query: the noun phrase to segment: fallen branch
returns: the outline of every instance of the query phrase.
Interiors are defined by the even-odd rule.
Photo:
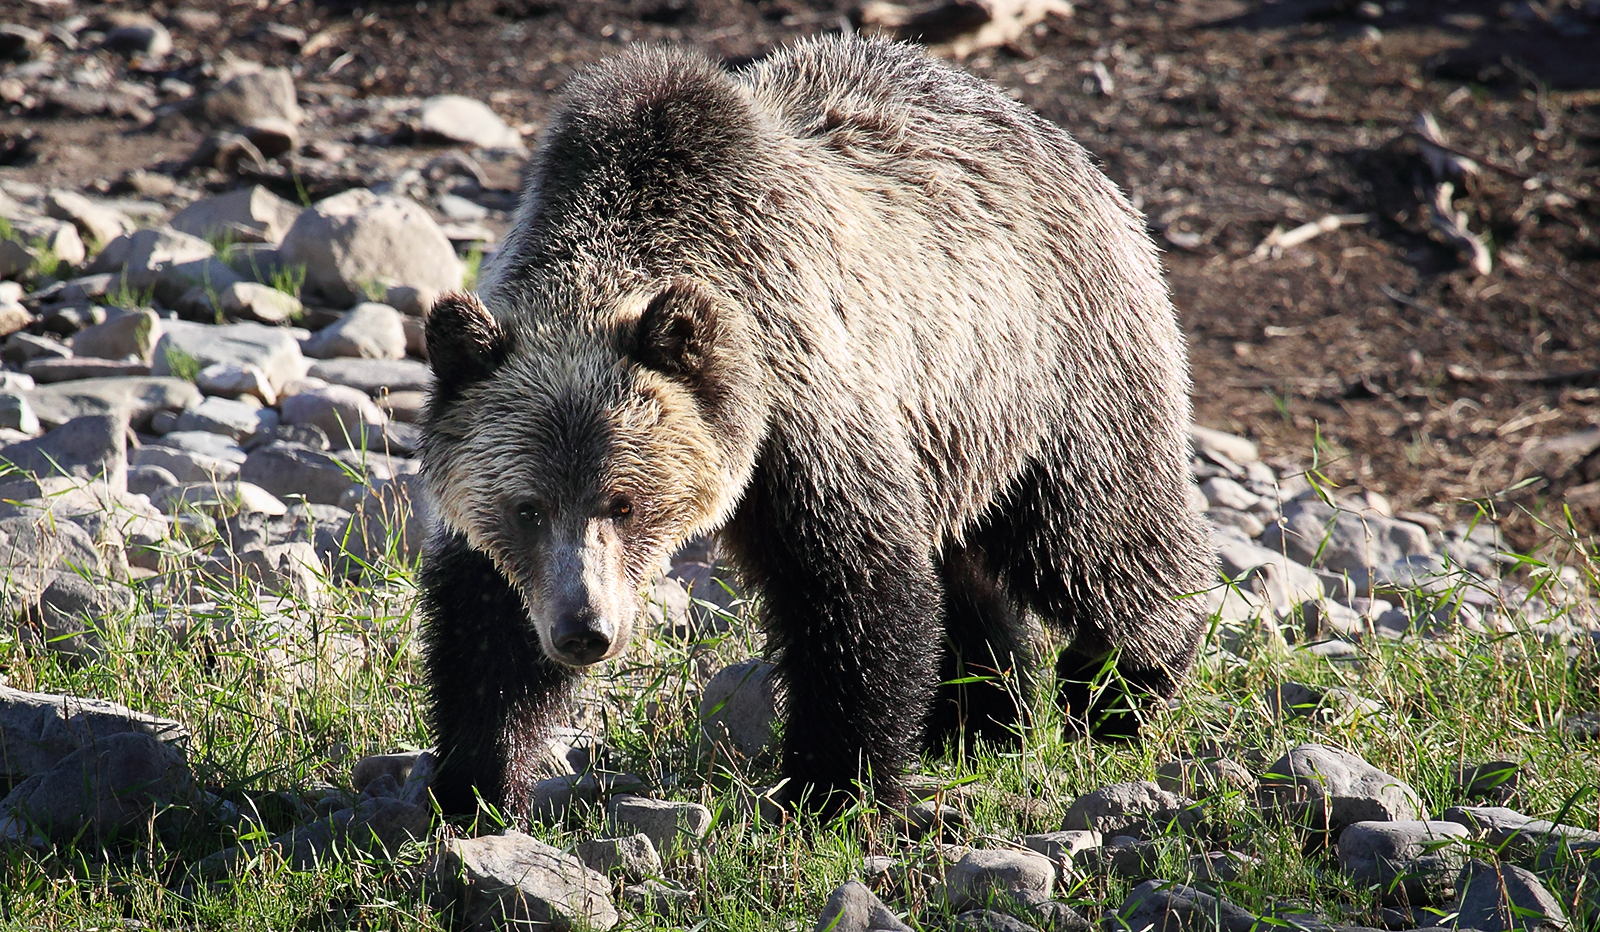
[[[1441,180],[1460,178],[1481,172],[1476,161],[1449,148],[1437,120],[1430,111],[1422,111],[1414,122],[1412,134],[1418,138],[1423,155],[1436,179]]]
[[[1434,196],[1430,206],[1430,217],[1436,230],[1448,241],[1459,249],[1470,253],[1472,266],[1479,275],[1488,275],[1492,270],[1492,259],[1486,242],[1478,235],[1471,232],[1467,225],[1468,219],[1465,212],[1455,210],[1452,203],[1454,185],[1447,181],[1435,185]]]
[[[1337,230],[1342,226],[1364,224],[1371,219],[1369,214],[1353,214],[1341,215],[1331,214],[1287,231],[1278,226],[1253,250],[1251,261],[1259,261],[1267,257],[1278,258],[1287,250],[1302,244],[1320,235]]]

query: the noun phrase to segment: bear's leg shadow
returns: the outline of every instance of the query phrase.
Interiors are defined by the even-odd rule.
[[[927,751],[940,752],[957,737],[978,738],[1001,747],[1016,747],[1032,701],[1034,652],[1020,614],[997,577],[984,551],[971,547],[949,551],[939,565],[944,591],[944,645],[939,672],[940,683],[925,743]],[[988,681],[958,682],[987,676]]]
[[[734,519],[721,535],[746,577],[762,594],[769,647],[773,647],[787,712],[781,759],[785,779],[782,801],[832,815],[856,798],[858,781],[869,785],[878,804],[895,807],[906,801],[901,778],[921,746],[936,683],[940,637],[941,595],[920,501],[908,467],[896,468],[895,450],[873,451],[870,440],[862,440],[861,459],[872,464],[845,477],[810,474],[797,483],[794,471],[759,467]],[[773,452],[776,462],[828,462],[829,456],[809,451],[800,454]]]
[[[1180,497],[1159,487],[1118,489],[1121,499],[1108,501],[1109,482],[1076,482],[1062,463],[1072,463],[1069,453],[1060,450],[1030,468],[1009,498],[1009,533],[1000,526],[987,539],[989,546],[1006,550],[1006,583],[1015,597],[1038,613],[1043,622],[1071,638],[1057,660],[1058,697],[1069,733],[1114,740],[1138,736],[1141,708],[1174,694],[1192,664],[1204,624],[1194,599],[1175,598],[1199,587],[1210,558],[1209,544]]]
[[[473,549],[458,535],[447,535],[425,553],[421,573],[424,660],[430,723],[442,760],[433,785],[434,796],[446,814],[469,814],[477,810],[476,794],[501,809],[506,818],[526,817],[543,740],[554,716],[563,709],[578,674],[550,660],[543,653],[522,600],[487,556]]]

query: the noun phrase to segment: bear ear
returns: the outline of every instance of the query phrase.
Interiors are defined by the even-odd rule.
[[[637,323],[633,356],[640,364],[674,378],[696,381],[709,372],[721,322],[716,303],[702,287],[691,279],[674,279],[651,300]]]
[[[487,377],[505,360],[508,346],[504,331],[474,293],[454,291],[443,295],[434,304],[427,319],[425,333],[430,362],[437,382],[441,387],[460,387]]]

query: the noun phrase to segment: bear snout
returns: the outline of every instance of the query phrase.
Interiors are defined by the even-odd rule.
[[[553,653],[552,659],[571,666],[587,666],[607,658],[616,639],[616,627],[591,608],[586,608],[560,613],[551,629],[549,642]]]

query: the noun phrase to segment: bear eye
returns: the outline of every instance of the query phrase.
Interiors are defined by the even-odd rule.
[[[516,507],[515,513],[518,523],[527,528],[537,527],[542,518],[542,514],[537,504],[530,502],[523,502]]]
[[[631,502],[625,498],[619,498],[613,501],[610,514],[613,520],[625,520],[632,514],[633,508]]]

